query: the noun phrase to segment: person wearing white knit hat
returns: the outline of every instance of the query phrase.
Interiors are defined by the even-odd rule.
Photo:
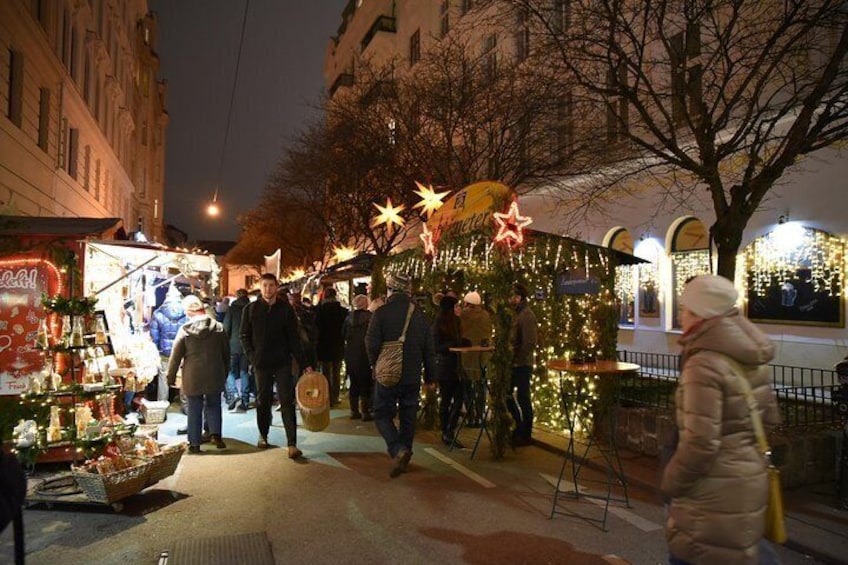
[[[666,529],[671,563],[757,563],[765,549],[760,543],[764,529],[764,515],[767,499],[767,476],[766,463],[758,445],[745,390],[749,389],[767,435],[779,422],[779,414],[768,365],[774,354],[774,346],[766,335],[736,309],[738,294],[731,280],[715,275],[699,275],[688,282],[680,298],[682,334],[681,374],[675,398],[676,422],[679,435],[675,450],[663,472],[661,490],[670,501]]]
[[[679,300],[680,305],[699,318],[707,319],[726,314],[734,309],[738,300],[738,292],[731,281],[721,276],[709,274],[703,274],[695,277],[686,284]]]

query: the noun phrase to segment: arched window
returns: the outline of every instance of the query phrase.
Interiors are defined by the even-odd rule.
[[[678,222],[673,228],[670,240],[672,275],[672,327],[676,329],[681,328],[679,314],[678,299],[687,281],[696,275],[710,272],[709,251],[709,235],[706,227],[699,219],[692,217],[688,217]]]
[[[639,268],[635,265],[618,265],[615,272],[615,291],[616,300],[619,311],[619,325],[632,326],[635,322],[635,286]],[[608,248],[632,255],[634,247],[633,237],[626,228],[619,227],[609,231],[606,239]]]
[[[754,240],[744,251],[746,308],[748,317],[758,322],[844,327],[844,288],[845,242],[838,237],[824,231],[806,227],[796,222],[786,222],[779,225],[772,231]]]

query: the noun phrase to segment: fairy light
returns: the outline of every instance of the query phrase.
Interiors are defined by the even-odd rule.
[[[779,287],[788,281],[797,279],[798,268],[810,269],[809,280],[815,292],[826,294],[831,297],[842,296],[844,286],[845,242],[840,238],[823,231],[805,227],[792,221],[778,226],[774,231],[760,237],[750,244],[744,254],[744,261],[746,266],[748,291],[755,296],[762,297],[766,296],[770,288]]]

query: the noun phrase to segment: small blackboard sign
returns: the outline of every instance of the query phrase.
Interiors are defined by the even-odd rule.
[[[587,278],[584,273],[579,273],[567,271],[562,271],[557,276],[557,296],[572,295],[600,294],[600,283],[598,279],[591,277]]]

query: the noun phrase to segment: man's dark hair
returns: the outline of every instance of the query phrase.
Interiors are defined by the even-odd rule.
[[[526,286],[521,283],[513,283],[513,292],[517,295],[524,299],[528,298],[528,290]]]
[[[332,287],[327,287],[324,292],[324,298],[333,298],[337,297],[337,291]]]
[[[241,288],[236,291],[236,294],[237,298],[246,297],[248,296],[248,292],[245,288]]]
[[[265,273],[261,275],[260,280],[271,280],[275,282],[276,283],[277,282],[277,278],[274,274],[270,273]]]

